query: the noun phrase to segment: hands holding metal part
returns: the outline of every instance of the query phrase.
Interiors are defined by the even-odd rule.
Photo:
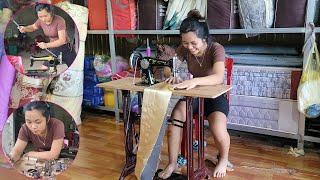
[[[20,32],[22,33],[26,33],[27,32],[26,29],[28,29],[24,26],[19,26],[17,27]]]
[[[172,88],[175,89],[184,89],[189,90],[197,86],[197,84],[196,79],[193,79],[182,81],[182,79],[178,77],[171,77],[167,79],[166,78],[165,82],[171,84],[172,84]]]
[[[41,42],[37,42],[37,46],[42,49],[47,49],[48,48],[47,43]]]

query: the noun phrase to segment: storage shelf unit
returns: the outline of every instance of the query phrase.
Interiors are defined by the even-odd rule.
[[[109,30],[88,30],[87,33],[90,34],[109,34]]]
[[[271,34],[292,33],[304,33],[306,32],[306,28],[302,27],[300,28],[274,28],[254,29],[210,29],[209,33],[212,34],[241,34],[260,33],[264,33],[268,34],[273,33]],[[178,35],[179,34],[179,30],[90,30],[89,29],[88,34],[110,34],[108,33],[112,32],[115,34],[152,34],[150,35],[157,34],[170,35],[170,34],[174,35]],[[320,32],[320,26],[315,29],[316,32]]]
[[[307,27],[287,28],[276,28],[254,29],[210,29],[209,34],[248,34],[252,33],[271,34],[285,34],[300,33],[305,34],[305,39],[309,36],[311,32],[311,27],[309,23],[313,23],[313,19],[315,12],[316,2],[317,0],[308,0],[307,7],[306,16],[305,20]],[[111,0],[106,0],[107,4],[108,24],[108,30],[89,30],[87,34],[108,34],[111,59],[115,59],[116,54],[115,49],[115,34],[129,34],[164,35],[178,35],[180,30],[113,30],[113,20],[112,15]],[[305,138],[305,116],[301,115],[298,128],[299,134],[292,134],[284,132],[274,131],[267,129],[247,127],[239,125],[232,124],[228,125],[229,128],[251,132],[259,133],[276,136],[293,138],[298,140],[298,147],[303,147],[304,140],[316,142],[320,142],[320,138],[310,137],[309,136]],[[117,96],[115,90],[115,107],[114,111],[115,113],[116,121],[120,120]],[[315,27],[315,32],[320,34],[320,27]],[[112,70],[114,71],[116,66],[114,61],[112,61]],[[303,59],[304,65],[307,58],[305,53]]]

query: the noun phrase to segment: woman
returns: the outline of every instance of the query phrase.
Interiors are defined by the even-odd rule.
[[[61,150],[63,147],[63,140],[65,136],[64,130],[64,123],[57,119],[50,117],[50,109],[49,105],[45,102],[41,101],[34,101],[24,106],[23,110],[25,118],[25,122],[20,129],[17,140],[14,146],[9,155],[10,161],[15,162],[20,159],[21,156],[28,143],[31,142],[36,151],[32,151],[25,154],[25,156],[32,157],[45,160],[50,160],[58,158]]]
[[[200,85],[214,85],[223,83],[225,67],[224,63],[225,57],[225,51],[222,45],[209,41],[209,29],[205,19],[201,17],[200,13],[196,10],[193,10],[188,13],[188,17],[183,21],[180,27],[180,33],[182,42],[177,51],[180,60],[186,60],[187,62],[189,72],[193,75],[193,79],[183,81],[172,77],[166,80],[169,83],[174,83],[173,88],[184,89],[188,90]],[[224,177],[226,172],[230,142],[230,138],[227,129],[227,117],[229,109],[229,105],[225,95],[222,95],[214,99],[204,99],[204,112],[209,122],[210,131],[212,132],[216,145],[219,151],[220,157],[213,173],[213,177]],[[168,130],[168,139],[169,163],[165,169],[165,170],[159,173],[159,177],[165,179],[171,176],[172,172],[177,168],[177,159],[180,148],[182,129],[186,119],[186,103],[184,100],[180,100],[176,105],[172,113]],[[195,100],[193,106],[194,112],[198,112],[198,100]]]
[[[60,16],[54,14],[52,5],[41,3],[37,3],[35,6],[36,14],[37,12],[38,20],[34,24],[27,26],[20,26],[19,29],[20,33],[33,32],[41,28],[46,36],[50,39],[48,43],[42,42],[38,42],[36,45],[42,49],[48,49],[58,56],[62,51],[62,60],[66,63],[69,68],[77,55],[74,50],[70,45],[69,40],[67,33],[65,20]],[[43,65],[48,66],[48,63]]]

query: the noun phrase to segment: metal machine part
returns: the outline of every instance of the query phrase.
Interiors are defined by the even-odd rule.
[[[156,67],[167,67],[171,68],[175,73],[174,66],[176,58],[171,59],[167,61],[150,57],[143,57],[143,55],[139,52],[135,51],[131,54],[130,58],[130,62],[129,60],[130,67],[136,70],[137,68],[141,70],[142,75],[141,76],[141,82],[137,84],[142,85],[153,85],[157,83],[158,83],[154,76],[153,68]]]
[[[37,179],[44,178],[42,179],[53,178],[58,174],[59,174],[67,169],[71,164],[73,160],[68,158],[60,158],[55,160],[41,161],[36,161],[26,158],[20,168],[25,169],[21,172],[25,175],[32,178]]]
[[[30,56],[30,66],[31,68],[34,64],[34,62],[40,61],[44,62],[48,62],[49,64],[49,73],[53,74],[57,72],[57,65],[62,64],[62,52],[59,52],[61,53],[57,56],[50,55],[38,57],[36,56]]]

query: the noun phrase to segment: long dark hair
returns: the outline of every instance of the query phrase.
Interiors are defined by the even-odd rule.
[[[37,110],[41,112],[41,113],[46,119],[46,121],[48,121],[50,117],[50,107],[48,103],[43,101],[33,101],[29,103],[23,107],[23,112],[25,113],[27,111]]]
[[[194,32],[197,36],[198,37],[205,40],[208,44],[209,40],[209,28],[207,23],[204,17],[202,17],[199,11],[195,9],[189,12],[186,19],[183,20],[180,26],[180,35],[186,33],[190,32]]]

